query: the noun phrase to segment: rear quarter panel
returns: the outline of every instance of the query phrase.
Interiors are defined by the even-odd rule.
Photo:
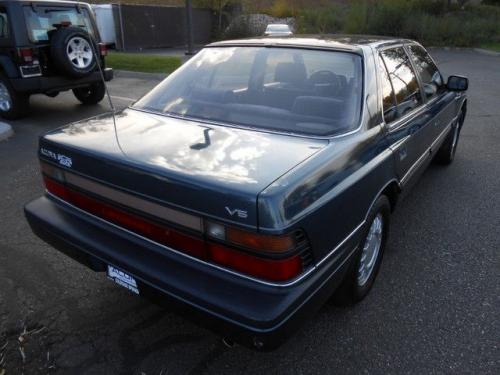
[[[315,262],[319,261],[352,234],[357,235],[364,223],[367,214],[376,197],[389,183],[395,182],[392,150],[388,149],[382,128],[378,126],[349,139],[338,142],[333,141],[314,158],[270,186],[259,195],[258,205],[260,230],[264,232],[278,232],[292,228],[300,228],[304,229],[311,243]]]

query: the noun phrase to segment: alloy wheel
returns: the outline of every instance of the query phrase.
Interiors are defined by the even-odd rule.
[[[88,41],[81,37],[74,37],[69,40],[67,46],[66,51],[68,58],[74,67],[82,69],[89,67],[92,62],[93,56],[92,49]]]
[[[363,247],[357,275],[357,282],[359,286],[365,285],[374,271],[378,256],[381,248],[383,232],[383,216],[379,212],[373,220]]]

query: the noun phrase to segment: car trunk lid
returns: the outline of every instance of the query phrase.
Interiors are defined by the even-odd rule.
[[[112,115],[106,115],[76,123],[56,130],[42,137],[40,144],[40,157],[113,188],[179,210],[251,227],[258,227],[257,196],[262,190],[282,175],[326,145],[329,141],[281,134],[274,134],[224,126],[214,125],[127,109],[116,116],[116,132]]]

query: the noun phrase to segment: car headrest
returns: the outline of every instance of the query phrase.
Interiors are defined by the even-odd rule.
[[[321,117],[332,119],[341,117],[343,113],[344,101],[338,99],[325,97],[313,96],[298,96],[295,100],[291,111],[296,114]]]
[[[278,82],[289,83],[299,87],[303,85],[306,80],[307,76],[306,70],[304,64],[294,63],[278,63],[276,67],[274,80]]]
[[[193,89],[191,94],[191,98],[195,100],[223,103],[232,101],[233,94],[231,90],[218,89],[214,89],[201,87],[197,87]]]
[[[336,84],[338,79],[336,74],[330,71],[325,70],[321,70],[321,71],[314,72],[309,78],[309,82],[314,85],[331,84]]]

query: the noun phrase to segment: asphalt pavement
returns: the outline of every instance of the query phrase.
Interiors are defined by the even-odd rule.
[[[317,373],[342,374],[500,374],[500,58],[466,50],[432,50],[444,74],[464,74],[470,78],[468,115],[461,136],[455,162],[449,167],[432,165],[397,208],[393,216],[389,243],[377,281],[370,295],[358,305],[348,308],[326,305],[306,322],[300,331],[282,347],[272,353],[258,353],[238,346],[227,348],[218,336],[131,293],[55,251],[32,234],[23,216],[23,205],[43,193],[36,153],[38,134],[70,122],[109,110],[105,101],[97,107],[83,107],[67,92],[53,99],[41,96],[32,98],[33,111],[30,117],[12,124],[15,134],[0,144],[0,374],[40,374],[178,374],[182,373],[235,374],[294,374]],[[124,75],[109,84],[116,108],[130,104],[156,84],[159,79]]]

